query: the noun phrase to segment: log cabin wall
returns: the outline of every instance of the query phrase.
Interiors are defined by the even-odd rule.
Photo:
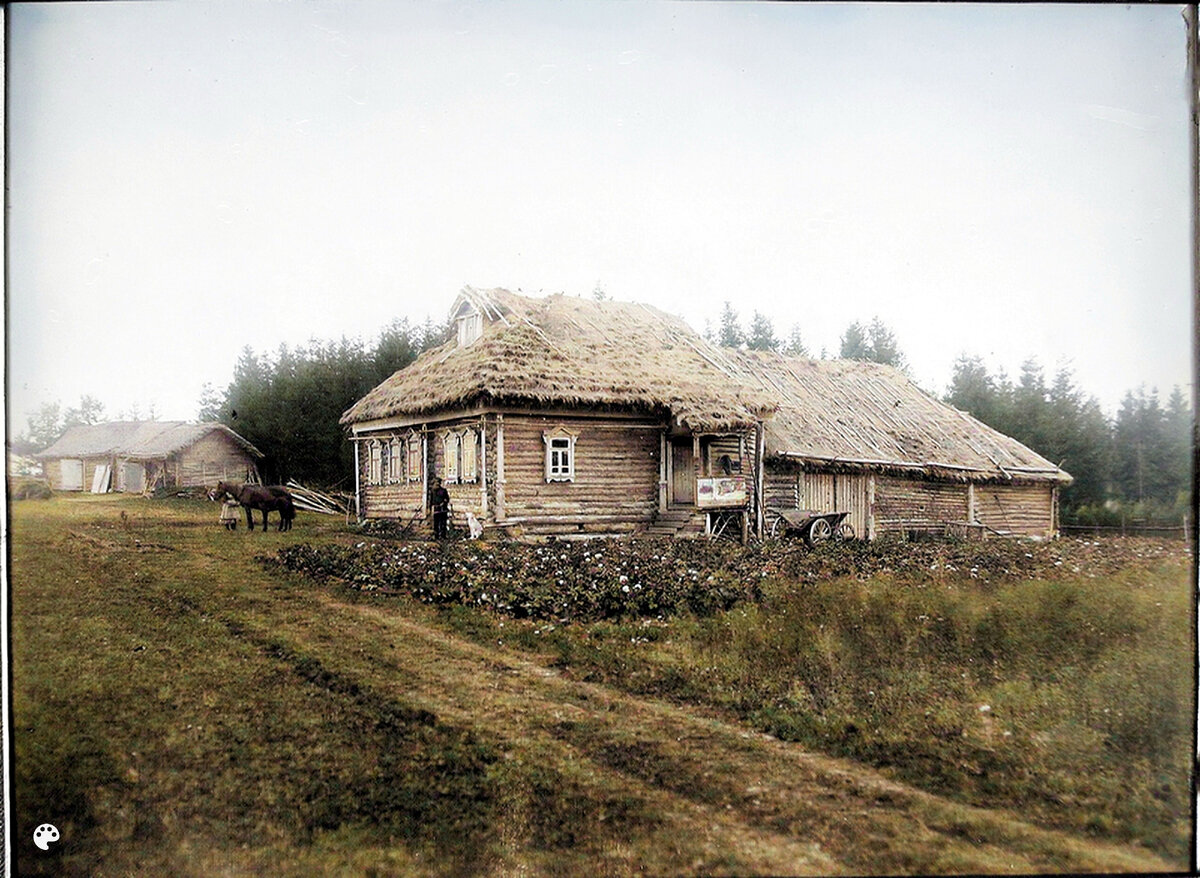
[[[798,494],[799,482],[798,474],[791,472],[782,472],[772,467],[767,469],[764,478],[764,495],[767,508],[776,510],[793,509],[801,508]]]
[[[452,515],[456,525],[465,527],[466,514],[469,510],[482,522],[487,520],[483,504],[482,492],[483,486],[483,466],[485,455],[480,437],[481,417],[477,417],[445,422],[427,427],[427,455],[431,464],[428,480],[431,486],[433,477],[442,478],[451,500]],[[476,439],[477,456],[474,474],[469,476],[461,473],[454,475],[448,473],[444,437],[449,433],[460,434],[464,431],[472,431]],[[486,458],[489,462],[494,454],[487,454]]]
[[[116,490],[116,462],[114,458],[106,457],[83,458],[83,485],[81,490],[86,494],[91,491],[96,471],[101,466],[109,466],[112,474],[110,478],[110,490]]]
[[[997,531],[1032,536],[1051,536],[1056,530],[1053,502],[1053,488],[1047,485],[1031,484],[975,484],[975,517],[981,523]]]
[[[509,413],[504,415],[504,519],[497,524],[519,524],[526,533],[627,532],[653,520],[658,507],[662,424],[652,419],[596,419],[573,417],[549,417]],[[543,434],[561,427],[574,435],[574,481],[551,482],[546,480],[546,445]]]
[[[402,481],[377,484],[370,484],[370,455],[368,450],[371,438],[389,441],[394,435],[406,439],[410,436],[408,429],[398,431],[375,434],[360,442],[358,455],[359,481],[361,500],[360,515],[364,518],[389,518],[401,520],[406,523],[415,516],[419,520],[423,518],[424,496],[423,480],[419,478],[411,481],[406,476]],[[423,435],[418,429],[417,436]]]
[[[43,461],[43,472],[52,489],[57,490],[64,490],[62,486],[62,468],[60,459],[48,459]]]
[[[951,522],[966,522],[968,518],[968,490],[966,484],[950,482],[925,481],[880,475],[876,477],[874,517],[876,533],[898,532],[910,528],[934,527]]]
[[[220,431],[215,430],[171,457],[166,468],[169,477],[174,479],[173,487],[189,487],[210,486],[219,481],[230,481],[243,482],[248,480],[248,475],[256,469],[253,459],[227,435]]]
[[[825,511],[850,512],[845,521],[853,527],[855,536],[866,537],[868,533],[868,484],[869,478],[866,474],[804,472],[799,474],[797,492],[799,504],[798,508]]]
[[[809,509],[823,511],[850,512],[845,521],[851,525],[857,538],[869,537],[870,508],[869,495],[870,478],[868,474],[848,473],[806,472],[789,463],[775,462],[769,468],[764,478],[764,490],[768,509]]]

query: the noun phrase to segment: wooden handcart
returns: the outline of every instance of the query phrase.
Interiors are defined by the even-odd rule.
[[[853,527],[846,519],[851,514],[847,511],[839,512],[823,512],[816,510],[792,510],[772,510],[769,514],[770,520],[769,535],[773,540],[795,535],[801,537],[811,546],[829,539],[853,539],[855,535]]]

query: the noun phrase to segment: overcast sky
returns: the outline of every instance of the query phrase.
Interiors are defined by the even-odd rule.
[[[756,309],[771,317],[780,337],[797,323],[810,350],[835,353],[847,324],[880,316],[894,331],[922,386],[943,393],[956,355],[967,351],[1016,377],[1023,359],[1036,355],[1049,373],[1065,364],[1111,414],[1127,389],[1190,385],[1192,370],[1188,94],[1182,6],[820,4],[683,2],[160,2],[15,4],[8,8],[8,372],[10,432],[18,433],[39,403],[97,396],[110,414],[153,406],[161,418],[194,418],[203,383],[225,387],[243,345],[262,351],[344,336],[370,340],[395,317],[442,319],[462,285],[590,295],[595,287],[681,315],[700,332],[729,299],[747,323]]]

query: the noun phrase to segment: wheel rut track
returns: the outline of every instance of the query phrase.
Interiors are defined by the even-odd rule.
[[[870,872],[894,839],[919,840],[923,855],[904,865],[912,871],[971,871],[994,870],[997,857],[1005,860],[1013,871],[1171,871],[1170,865],[1139,849],[1095,843],[1027,824],[1014,814],[964,806],[915,789],[853,762],[818,755],[696,710],[628,694],[597,684],[572,680],[534,660],[504,648],[479,645],[372,604],[346,602],[323,588],[314,594],[326,618],[348,618],[365,643],[393,643],[383,654],[366,657],[343,644],[318,658],[335,662],[354,657],[388,669],[404,701],[513,747],[535,745],[566,760],[586,763],[667,812],[682,811],[712,822],[715,845],[742,836],[742,842],[789,852],[792,873]]]

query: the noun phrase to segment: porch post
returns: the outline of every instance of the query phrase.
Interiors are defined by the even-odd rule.
[[[487,483],[486,425],[486,415],[481,415],[480,426],[479,452],[480,460],[480,475],[481,509],[482,514],[485,520],[488,512]]]
[[[496,494],[495,514],[497,523],[503,523],[506,516],[505,507],[505,481],[504,436],[504,423],[503,414],[497,413],[496,420]]]
[[[754,486],[755,500],[754,504],[756,517],[755,530],[757,539],[763,539],[764,523],[764,499],[763,495],[764,475],[765,432],[763,422],[759,419],[756,423],[756,453]]]
[[[360,443],[356,437],[352,439],[354,451],[355,483],[355,508],[356,520],[360,523],[362,522],[361,505],[360,462],[359,451],[360,453]]]
[[[660,514],[665,513],[667,509],[669,476],[667,466],[669,450],[667,436],[667,430],[665,426],[660,434],[660,475],[658,505]]]

